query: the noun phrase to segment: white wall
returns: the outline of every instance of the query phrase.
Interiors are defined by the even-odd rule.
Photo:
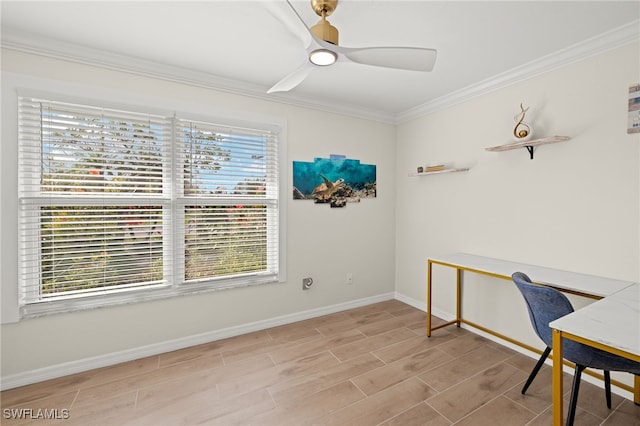
[[[10,51],[2,51],[2,71],[87,86],[86,98],[100,92],[123,93],[122,104],[136,104],[153,96],[165,104],[176,103],[245,114],[265,114],[281,118],[288,123],[287,188],[284,198],[287,214],[287,283],[236,289],[108,308],[49,316],[1,325],[1,341],[3,386],[10,377],[14,382],[48,374],[57,369],[62,373],[76,365],[108,362],[112,354],[131,354],[142,347],[140,353],[162,347],[164,342],[186,342],[192,337],[215,335],[216,330],[240,329],[247,324],[257,324],[274,319],[380,297],[391,298],[394,287],[394,241],[395,209],[395,126],[308,109],[101,69]],[[331,154],[342,154],[377,166],[378,197],[339,209],[292,200],[292,160],[310,161],[315,157],[326,157]],[[2,181],[1,230],[2,234],[1,285],[14,288],[17,284],[17,150],[15,135],[15,106],[4,101],[16,90],[3,80],[2,93],[3,99],[1,159]],[[302,291],[301,280],[307,276],[314,277],[312,290]],[[344,284],[347,271],[353,274],[353,286]]]
[[[457,105],[401,124],[397,130],[396,292],[416,306],[425,306],[426,259],[432,255],[454,252],[464,252],[600,276],[636,281],[640,280],[640,135],[626,134],[628,87],[640,80],[640,46],[635,43],[584,60]],[[540,343],[531,330],[523,301],[509,281],[465,274],[463,313],[467,318],[539,347]],[[524,148],[505,152],[488,152],[485,148],[509,142],[520,101],[531,108],[526,117],[532,122],[536,136],[567,135],[571,141],[537,147],[533,161]],[[434,312],[451,316],[455,313],[453,285],[456,276],[442,267],[434,270]],[[418,165],[439,161],[470,167],[470,172],[417,177],[407,177]],[[574,298],[575,305],[588,303]]]

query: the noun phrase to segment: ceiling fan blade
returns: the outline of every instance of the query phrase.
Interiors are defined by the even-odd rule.
[[[435,49],[412,47],[381,47],[359,48],[349,48],[339,47],[338,49],[345,57],[354,62],[361,64],[398,69],[420,71],[432,71],[435,64],[437,53]]]
[[[275,92],[289,91],[294,88],[302,82],[310,73],[313,69],[312,65],[306,60],[303,64],[294,71],[286,76],[277,83],[266,92],[269,94]]]
[[[271,1],[263,2],[269,13],[282,23],[287,30],[302,41],[305,48],[306,48],[313,42],[313,37],[308,26],[307,26],[289,0],[286,0],[286,7],[282,1]]]

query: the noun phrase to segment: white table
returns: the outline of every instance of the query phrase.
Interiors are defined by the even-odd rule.
[[[568,292],[594,298],[601,298],[617,292],[634,283],[626,281],[589,275],[545,267],[463,253],[455,253],[446,255],[429,258],[429,262],[443,265],[511,280],[511,274],[517,271],[525,273],[537,283],[553,287]]]
[[[463,318],[461,306],[461,291],[463,272],[471,272],[481,274],[512,281],[511,275],[517,271],[526,273],[535,283],[555,288],[561,291],[599,300],[576,312],[597,312],[601,298],[611,302],[610,297],[635,284],[631,282],[565,271],[533,265],[463,253],[456,253],[439,256],[429,257],[427,267],[427,321],[426,331],[428,338],[434,330],[454,324],[458,326],[465,324],[538,354],[542,354],[540,350],[511,337],[498,333],[493,330]],[[456,319],[451,321],[432,327],[432,302],[433,298],[432,271],[434,266],[442,266],[456,269]],[[635,384],[634,388],[613,379],[611,383],[620,388],[634,393],[637,401],[639,384]],[[601,378],[600,374],[585,370],[586,374]],[[620,335],[615,345],[624,339]],[[600,334],[601,338],[608,333]],[[599,317],[594,314],[594,319]]]
[[[553,331],[553,417],[554,425],[561,425],[563,418],[562,381],[562,339],[567,338],[640,362],[640,284],[635,283],[602,299],[554,321],[549,324]],[[634,384],[634,402],[640,405],[640,378],[635,375]]]
[[[427,336],[430,336],[433,330],[455,324],[459,326],[464,323],[509,341],[512,341],[508,337],[500,335],[477,324],[472,323],[464,319],[461,310],[461,287],[463,271],[478,273],[511,281],[511,275],[517,271],[526,273],[536,283],[552,287],[561,291],[595,299],[599,299],[615,293],[629,286],[633,282],[593,276],[544,267],[463,253],[455,253],[439,256],[429,257],[427,267]],[[431,326],[431,317],[433,293],[432,282],[432,270],[434,265],[456,268],[457,274],[456,319],[435,327]],[[517,341],[512,342],[528,349],[534,349]]]

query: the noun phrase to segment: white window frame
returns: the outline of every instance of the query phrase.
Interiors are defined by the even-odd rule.
[[[86,105],[100,106],[128,111],[155,113],[161,113],[173,116],[178,115],[186,119],[209,121],[231,125],[267,128],[278,132],[278,196],[277,200],[278,222],[278,273],[276,278],[267,282],[286,282],[286,276],[286,171],[285,167],[286,155],[286,120],[280,117],[229,111],[210,106],[169,99],[152,97],[128,93],[124,97],[128,102],[122,103],[123,92],[92,87],[88,92],[86,86],[18,75],[5,76],[4,72],[2,77],[9,80],[8,86],[15,86],[12,96],[17,106],[17,96],[28,96]],[[5,282],[2,289],[3,300],[2,305],[9,308],[2,317],[3,323],[13,322],[23,318],[34,317],[48,314],[171,297],[187,293],[204,292],[265,283],[265,280],[247,279],[230,279],[222,286],[219,281],[212,285],[184,286],[177,275],[175,264],[170,278],[170,285],[164,288],[150,289],[67,300],[56,301],[27,305],[20,305],[15,289],[8,289]],[[173,250],[177,250],[180,245],[175,244],[180,235],[179,229],[174,220],[173,231]],[[174,219],[177,202],[173,195],[171,210]],[[17,124],[10,132],[13,141],[17,140]],[[86,98],[87,93],[95,94],[95,98]],[[16,162],[18,149],[17,145],[12,151],[16,154]],[[52,87],[57,91],[51,92]]]

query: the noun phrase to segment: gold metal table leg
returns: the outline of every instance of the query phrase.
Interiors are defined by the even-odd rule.
[[[462,315],[461,317],[461,291],[462,273],[462,269],[457,268],[456,279],[456,321],[457,327],[460,327]]]
[[[553,424],[555,426],[561,426],[563,423],[563,397],[562,393],[563,385],[563,365],[562,342],[562,335],[561,331],[553,329],[552,332],[552,357],[553,361],[552,380],[553,385],[552,390]]]
[[[431,337],[432,325],[431,326],[432,317],[432,264],[431,260],[428,260],[427,271],[427,328],[426,333],[427,331],[427,337]]]

